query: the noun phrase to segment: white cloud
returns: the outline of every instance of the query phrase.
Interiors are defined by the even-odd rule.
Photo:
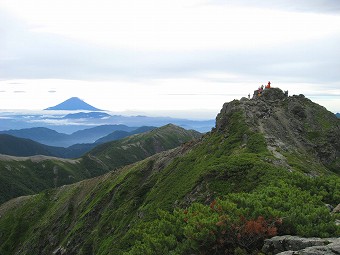
[[[335,14],[340,12],[340,2],[336,0],[297,0],[299,1],[293,0],[262,0],[258,1],[250,0],[207,0],[206,4],[224,5],[244,7],[255,7],[269,9],[274,9],[290,11],[301,12],[322,13]]]
[[[18,0],[4,0],[3,7],[25,20],[31,28],[30,32],[47,33],[52,33],[74,39],[114,48],[136,50],[163,50],[168,51],[243,48],[261,48],[274,44],[283,44],[297,41],[314,39],[340,31],[340,18],[332,15],[324,15],[313,13],[301,13],[267,9],[239,7],[227,5],[205,5],[200,1],[167,1],[153,0],[141,1],[133,0],[109,1],[103,0],[97,1],[82,1],[68,0],[50,1],[34,0],[30,1]]]

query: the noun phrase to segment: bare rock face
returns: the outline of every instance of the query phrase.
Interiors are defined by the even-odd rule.
[[[340,213],[340,204],[338,204],[332,211],[332,213]]]
[[[267,240],[266,239],[262,251],[266,254],[294,255],[335,255],[340,254],[340,238],[324,238],[326,239],[318,238],[303,238],[295,236],[277,236]]]

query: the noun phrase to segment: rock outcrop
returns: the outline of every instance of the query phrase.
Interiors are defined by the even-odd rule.
[[[340,204],[338,204],[332,211],[332,213],[340,213]]]
[[[286,152],[301,155],[301,158],[306,158],[309,154],[314,156],[319,159],[316,165],[320,163],[332,171],[338,172],[340,168],[340,121],[334,115],[323,107],[314,103],[303,95],[298,95],[288,96],[279,88],[265,89],[261,96],[251,99],[235,100],[224,104],[221,112],[217,115],[216,122],[216,131],[221,132],[228,133],[228,125],[231,115],[236,111],[242,113],[249,127],[255,132],[262,132],[269,148],[282,166],[287,166],[287,162],[282,155]],[[310,171],[314,168],[310,166]]]
[[[294,255],[335,255],[340,254],[340,238],[305,238],[294,236],[288,236],[277,236],[270,239],[266,240],[262,250],[266,254]]]

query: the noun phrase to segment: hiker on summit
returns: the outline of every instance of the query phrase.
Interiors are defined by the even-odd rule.
[[[262,93],[263,89],[263,85],[259,87],[258,90],[259,93]]]
[[[259,87],[257,91],[258,95],[258,96],[262,96],[261,95],[263,91],[263,85]]]
[[[265,89],[270,88],[270,83],[271,85],[270,81],[268,81],[268,85],[267,85],[264,87],[263,83],[262,85],[258,87],[258,89],[254,91],[253,99],[254,98],[256,98],[256,94],[259,98],[261,96],[264,90]],[[248,95],[248,98],[250,98],[250,95]]]

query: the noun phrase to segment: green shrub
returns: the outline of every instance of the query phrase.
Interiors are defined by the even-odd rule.
[[[279,180],[275,185],[260,186],[251,193],[232,193],[227,195],[222,199],[214,200],[209,206],[198,203],[193,204],[185,210],[178,209],[171,213],[160,211],[156,220],[143,223],[129,233],[130,240],[137,240],[129,251],[124,254],[138,254],[163,254],[241,254],[246,251],[246,254],[256,254],[261,248],[265,239],[278,234],[282,235],[287,234],[309,237],[314,236],[327,237],[340,235],[340,227],[335,225],[333,216],[329,212],[323,201],[323,196],[315,194]],[[314,182],[314,179],[306,188]]]
[[[258,217],[254,219],[246,219],[242,214],[244,210],[237,208],[236,204],[229,201],[214,200],[209,206],[197,203],[192,204],[187,210],[175,210],[172,214],[164,211],[159,211],[159,218],[153,221],[144,223],[131,232],[130,239],[137,240],[129,251],[125,253],[126,255],[145,254],[216,254],[239,254],[250,254],[254,252],[262,246],[264,239],[276,235],[278,221],[275,219],[267,220],[262,217]]]
[[[247,148],[248,152],[253,153],[262,153],[267,151],[267,147],[263,134],[257,133],[255,133],[249,136],[247,143]]]
[[[335,225],[334,219],[330,213],[322,200],[322,196],[313,195],[309,192],[282,182],[275,186],[269,186],[258,189],[251,193],[247,193],[229,194],[226,198],[237,204],[240,208],[244,208],[245,215],[248,217],[254,217],[263,216],[266,218],[282,218],[282,225],[279,229],[279,234],[288,234],[308,237],[315,236],[323,237],[336,236],[340,234],[340,228]]]

